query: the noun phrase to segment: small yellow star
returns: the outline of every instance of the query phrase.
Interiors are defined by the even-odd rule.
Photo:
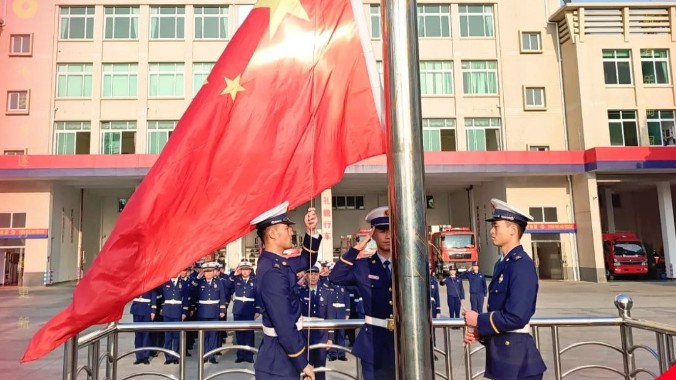
[[[274,36],[280,24],[287,14],[290,14],[308,22],[309,18],[305,10],[299,0],[258,0],[254,7],[255,8],[270,8],[270,25],[269,27],[270,37]]]
[[[234,102],[236,98],[237,93],[241,91],[245,91],[245,88],[240,85],[240,80],[241,74],[235,77],[234,79],[230,79],[226,77],[224,77],[226,84],[226,88],[220,94],[223,95],[229,94]]]

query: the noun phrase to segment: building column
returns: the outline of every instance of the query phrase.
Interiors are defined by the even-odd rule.
[[[674,271],[674,266],[676,263],[676,232],[673,207],[671,189],[670,183],[666,182],[661,182],[657,184],[658,200],[663,244],[663,248],[665,256],[666,270],[666,274],[668,278],[676,278]]]
[[[615,226],[614,213],[614,209],[612,200],[613,192],[611,188],[605,188],[604,191],[605,204],[605,208],[607,220],[607,232],[615,232],[616,228]]]
[[[329,188],[321,192],[321,210],[320,227],[323,239],[320,247],[319,260],[324,260],[333,261],[333,233],[332,210],[332,190]]]
[[[596,177],[595,173],[584,173],[571,176],[572,182],[573,204],[574,217],[577,227],[577,246],[579,254],[580,280],[584,281],[599,282],[605,282],[605,269],[602,240],[602,233],[598,192]]]

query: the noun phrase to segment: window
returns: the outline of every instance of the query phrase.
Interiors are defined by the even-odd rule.
[[[105,26],[104,39],[138,39],[139,11],[139,7],[125,7],[121,6],[119,7],[105,7],[104,11],[105,17]]]
[[[27,151],[23,150],[4,150],[3,153],[3,155],[25,155]]]
[[[138,64],[134,63],[119,63],[117,64],[103,64],[103,74],[102,95],[104,98],[119,97],[137,97]]]
[[[420,61],[420,73],[421,95],[453,95],[452,67],[452,61]]]
[[[147,154],[159,154],[163,149],[176,126],[177,121],[148,121],[148,135],[147,142],[148,140]]]
[[[497,61],[462,61],[463,79],[463,86],[464,94],[478,95],[493,94],[497,94],[498,90],[497,73]]]
[[[460,4],[459,7],[460,25],[461,37],[491,37],[494,35],[493,20],[493,5],[479,5]]]
[[[467,147],[468,151],[496,151],[500,149],[500,136],[501,120],[498,118],[469,118],[465,120],[465,127],[467,139]]]
[[[377,71],[379,75],[379,79],[380,79],[382,85],[384,86],[384,65],[383,61],[376,61],[376,65]]]
[[[91,123],[87,121],[61,121],[59,122],[55,122],[55,154],[60,155],[85,154],[90,154],[91,127]]]
[[[26,213],[0,213],[0,228],[26,228]]]
[[[10,56],[32,56],[32,35],[28,34],[14,34],[10,36]]]
[[[608,50],[604,49],[602,53],[603,55],[603,61],[605,84],[610,85],[617,85],[632,84],[631,63],[631,57],[630,50]]]
[[[676,111],[672,110],[647,110],[647,120],[649,141],[650,145],[676,145],[676,122],[675,117]]]
[[[435,5],[429,4],[427,5],[417,5],[418,23],[418,37],[450,37],[450,5],[437,4]]]
[[[150,23],[150,39],[184,39],[184,20],[185,8],[182,6],[151,6],[150,11],[151,16]]]
[[[101,128],[102,132],[101,137],[101,154],[135,154],[136,121],[110,121],[108,122],[101,122]]]
[[[26,91],[7,91],[7,98],[6,113],[11,114],[27,114],[29,111],[29,91],[25,90]]]
[[[364,196],[332,196],[332,205],[333,209],[343,209],[364,210]]]
[[[57,97],[62,98],[69,98],[73,97],[77,98],[88,97],[92,97],[92,64],[82,63],[77,64],[72,63],[68,64],[57,64]]]
[[[228,36],[228,6],[210,6],[208,7],[195,7],[194,39],[226,39]]]
[[[423,135],[423,143],[425,151],[457,151],[456,134],[456,119],[422,119]]]
[[[530,53],[535,52],[542,52],[541,39],[541,32],[521,32],[521,52],[526,52]]]
[[[371,4],[370,7],[370,27],[371,35],[372,39],[379,39],[382,37],[381,32],[381,14],[380,5],[375,5]]]
[[[643,84],[670,84],[669,73],[669,61],[668,50],[664,49],[641,49],[641,61],[643,80]]]
[[[546,109],[545,95],[545,91],[544,87],[524,87],[524,93],[525,109]]]
[[[244,4],[240,5],[237,5],[237,15],[238,27],[241,26],[253,8],[253,5],[249,4]]]
[[[638,139],[637,124],[636,111],[608,111],[610,142],[612,146],[639,146]]]
[[[216,63],[193,63],[193,97],[197,94],[207,79],[209,75],[215,64]]]
[[[151,63],[149,66],[149,97],[184,97],[184,63]]]
[[[94,12],[95,8],[92,6],[87,7],[60,7],[60,39],[93,39],[94,21]]]
[[[558,222],[557,211],[556,207],[529,207],[529,213],[533,218],[535,222]]]
[[[551,147],[547,146],[537,146],[531,145],[527,147],[529,151],[549,151]]]

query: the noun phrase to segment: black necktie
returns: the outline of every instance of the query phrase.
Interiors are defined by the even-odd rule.
[[[388,281],[391,281],[391,275],[390,262],[389,260],[385,260],[383,263],[384,267],[385,267],[388,279]]]

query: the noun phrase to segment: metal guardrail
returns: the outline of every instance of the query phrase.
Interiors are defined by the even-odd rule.
[[[225,368],[206,375],[204,359],[216,353],[241,349],[258,353],[256,348],[238,345],[224,346],[208,352],[204,352],[204,331],[236,331],[261,330],[261,323],[254,321],[217,322],[180,322],[114,323],[105,328],[80,337],[73,338],[66,342],[64,350],[63,380],[75,380],[85,376],[89,380],[121,380],[151,376],[175,380],[209,380],[235,374],[254,375],[253,368]],[[620,316],[585,317],[533,318],[530,324],[536,345],[546,358],[546,348],[551,349],[553,366],[548,369],[546,377],[560,380],[577,373],[591,370],[612,372],[627,380],[634,379],[639,374],[646,374],[654,378],[665,372],[675,363],[674,338],[676,334],[676,326],[631,318],[630,312],[633,302],[629,296],[621,294],[614,299]],[[484,372],[474,370],[475,355],[485,348],[479,344],[465,347],[460,339],[452,342],[451,335],[452,330],[461,330],[464,334],[464,324],[461,319],[433,319],[433,329],[442,331],[443,346],[434,348],[435,355],[442,356],[443,360],[435,361],[435,379],[454,380],[454,370],[463,370],[463,379],[470,380],[482,376]],[[179,360],[178,374],[148,371],[139,371],[122,377],[118,376],[120,361],[140,350],[151,350],[165,353]],[[120,334],[131,333],[139,331],[179,331],[180,339],[179,352],[157,347],[146,347],[120,352]],[[577,364],[563,373],[563,359],[571,351],[590,346],[602,348],[619,353],[622,359],[617,361],[621,368],[597,364]],[[620,344],[616,345],[596,340],[577,342],[561,347],[561,329],[570,327],[593,329],[601,327],[619,327]],[[361,380],[360,362],[351,353],[349,348],[336,345],[316,344],[309,346],[310,350],[333,348],[344,351],[354,359],[356,369],[350,372],[328,366],[316,368],[316,372],[334,373],[346,378]],[[357,329],[363,325],[364,320],[325,320],[304,322],[304,329]],[[196,350],[196,373],[187,374],[186,331],[197,331]],[[655,347],[634,343],[634,331],[641,331],[655,334]],[[649,369],[650,363],[635,364],[637,351],[643,351],[656,360],[658,372]],[[463,349],[463,364],[455,367],[451,355],[453,345]],[[550,329],[551,337],[550,347],[543,346],[542,332]],[[78,355],[81,350],[87,350],[86,363],[78,367]],[[101,352],[102,344],[106,349]]]

